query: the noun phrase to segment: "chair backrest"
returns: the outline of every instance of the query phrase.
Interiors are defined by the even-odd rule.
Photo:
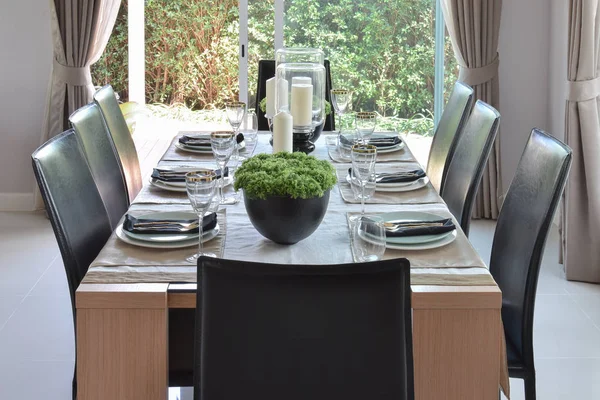
[[[120,164],[116,155],[114,144],[99,108],[96,104],[92,103],[82,107],[73,113],[69,118],[81,147],[87,159],[91,171],[110,219],[113,230],[128,208],[127,190]]]
[[[269,130],[268,123],[265,117],[265,113],[261,110],[259,105],[261,100],[266,97],[266,80],[267,80],[275,76],[275,60],[259,60],[258,73],[258,77],[256,93],[256,101],[255,112],[258,118],[258,130]],[[330,96],[330,92],[332,88],[332,84],[329,60],[324,60],[324,65],[326,72],[326,89],[325,100],[331,103]],[[324,131],[330,131],[335,130],[335,123],[333,107],[331,107],[331,112],[325,119]]]
[[[72,130],[68,130],[51,139],[35,151],[32,155],[33,170],[62,256],[68,283],[74,315],[75,315],[75,291],[86,273],[90,264],[102,248],[112,232],[111,226],[102,200],[96,186],[86,159]]]
[[[471,214],[478,188],[498,130],[500,115],[494,108],[479,100],[475,104],[462,133],[459,137],[449,166],[441,196],[447,204],[449,209],[458,221],[464,233],[468,235]]]
[[[195,398],[210,399],[254,398],[263,400],[406,399],[414,398],[409,262],[405,259],[395,259],[370,263],[333,265],[284,265],[251,263],[202,257],[198,263],[199,290],[196,309]]]
[[[441,194],[450,161],[452,158],[456,144],[469,115],[473,104],[474,92],[472,88],[460,82],[456,82],[447,103],[444,108],[442,115],[435,132],[431,145],[427,166],[427,175],[435,189]]]
[[[572,159],[572,154],[570,148],[541,130],[533,129],[507,193],[497,221],[491,254],[490,271],[501,290],[503,299],[502,313],[507,340],[511,342],[520,355],[533,362],[532,336],[534,307],[540,264],[549,230],[566,182]]]
[[[114,143],[118,160],[122,169],[127,187],[128,199],[129,204],[137,195],[143,186],[140,165],[136,148],[127,124],[118,104],[114,91],[110,85],[106,85],[94,93],[94,101],[99,107]]]

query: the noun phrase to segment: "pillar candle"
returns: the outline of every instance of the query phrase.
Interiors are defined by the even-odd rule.
[[[267,117],[272,118],[276,114],[275,105],[275,77],[266,80],[266,111],[265,113]]]
[[[310,126],[312,123],[312,108],[313,84],[307,84],[303,82],[303,83],[292,84],[291,101],[291,112],[295,126]]]
[[[288,110],[288,80],[281,78],[277,82],[277,107],[273,115],[282,110]]]
[[[310,77],[298,76],[294,77],[292,77],[292,85],[297,84],[312,84],[312,81]]]
[[[273,119],[273,153],[284,151],[292,153],[293,148],[293,117],[289,114],[285,112],[278,112]]]

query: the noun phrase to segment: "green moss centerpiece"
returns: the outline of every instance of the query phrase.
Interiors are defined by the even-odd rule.
[[[245,160],[235,173],[235,190],[243,189],[245,206],[251,222],[260,234],[277,243],[284,244],[293,244],[310,236],[319,226],[327,210],[330,191],[336,183],[335,169],[328,161],[320,160],[300,152],[290,153],[281,152],[274,154],[260,154]]]

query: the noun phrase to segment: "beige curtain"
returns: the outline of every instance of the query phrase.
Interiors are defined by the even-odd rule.
[[[563,249],[564,261],[567,279],[592,282],[600,282],[600,73],[599,69],[600,47],[600,21],[599,0],[569,0],[568,77],[568,83],[565,124],[566,142],[573,150],[573,161],[565,194],[565,202],[563,210],[563,236],[565,240]]]
[[[441,4],[448,31],[451,38],[454,51],[460,69],[459,80],[473,87],[477,98],[491,105],[499,110],[498,47],[502,0],[441,0]],[[497,218],[499,209],[499,198],[502,194],[502,185],[500,171],[500,131],[498,136],[483,175],[482,182],[476,200],[473,214],[473,218]]]
[[[121,0],[50,0],[50,9],[51,27],[53,42],[53,67],[48,92],[48,98],[45,122],[41,140],[41,144],[66,129],[68,116],[77,109],[91,101],[94,89],[90,71],[90,66],[100,58],[105,48],[117,18]],[[36,190],[36,209],[43,206],[39,194]]]

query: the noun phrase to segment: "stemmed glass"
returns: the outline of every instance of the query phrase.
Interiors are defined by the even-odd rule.
[[[193,263],[201,256],[207,256],[216,257],[211,253],[203,253],[203,219],[207,211],[211,205],[215,190],[216,176],[214,170],[202,169],[201,170],[193,171],[186,174],[186,189],[188,197],[194,211],[198,214],[199,222],[199,238],[198,253],[188,258],[187,261]]]
[[[364,207],[364,203],[368,200],[374,195],[376,188],[376,175],[375,171],[368,175],[366,182],[362,182],[352,168],[352,172],[350,177],[351,181],[351,186],[355,199],[360,199],[365,200],[360,204],[362,204],[361,211],[361,215],[364,215],[365,212]],[[353,220],[358,218],[359,217],[354,217]]]
[[[360,184],[361,213],[361,217],[363,217],[365,212],[365,190],[370,180],[374,180],[377,151],[376,147],[372,145],[358,144],[352,146],[351,152],[352,166],[352,174]]]
[[[233,153],[236,146],[235,134],[233,132],[223,131],[211,132],[211,145],[217,166],[221,169],[221,173],[223,178],[219,180],[219,204],[234,204],[237,202],[235,198],[230,197],[226,198],[223,196],[224,176],[225,167],[226,167]]]
[[[236,141],[237,135],[245,115],[246,115],[246,103],[238,101],[233,101],[225,104],[226,108],[226,112],[227,118],[234,132],[234,141]],[[236,143],[232,157],[237,160],[241,160],[241,157],[239,155],[238,147],[237,143]]]
[[[258,126],[258,119],[256,114],[252,111],[248,111],[244,117],[241,125],[239,130],[243,133],[246,143],[253,143],[257,140]]]
[[[342,134],[342,118],[349,106],[351,102],[352,96],[352,91],[344,89],[332,89],[330,93],[331,97],[332,105],[335,111],[335,113],[339,115],[338,122],[339,126],[339,130],[338,134]]]
[[[368,144],[368,138],[373,134],[376,124],[377,114],[374,112],[357,112],[356,115],[356,120],[355,120],[357,132],[359,138],[363,144]]]

